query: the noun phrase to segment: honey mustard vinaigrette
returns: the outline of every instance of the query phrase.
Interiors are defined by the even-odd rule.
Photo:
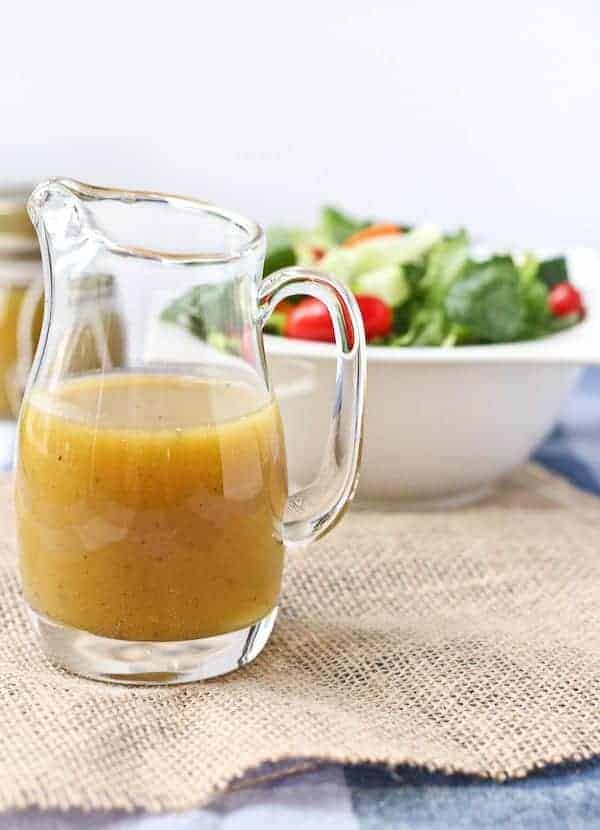
[[[317,272],[291,267],[262,280],[265,236],[252,221],[204,202],[159,194],[111,190],[55,178],[36,187],[27,206],[39,237],[45,277],[45,321],[19,420],[15,498],[23,592],[44,649],[56,663],[92,678],[132,683],[172,683],[206,678],[233,670],[256,657],[267,642],[277,615],[285,548],[304,545],[333,527],[354,491],[361,443],[365,366],[364,336],[355,302],[345,288]],[[288,497],[284,431],[266,371],[261,327],[280,300],[303,292],[326,302],[336,333],[338,368],[329,440],[320,474],[310,486]]]

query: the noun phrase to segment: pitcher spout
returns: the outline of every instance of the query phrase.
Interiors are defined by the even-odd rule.
[[[60,277],[71,273],[74,269],[80,271],[95,260],[102,245],[95,232],[93,213],[85,203],[85,196],[77,182],[69,179],[52,178],[39,183],[28,198],[27,209],[38,236],[46,277]]]
[[[85,215],[84,203],[74,181],[66,179],[52,178],[39,183],[29,197],[27,204],[28,214],[39,236],[44,229],[51,236],[58,235],[68,230],[70,236],[80,235],[89,217]]]

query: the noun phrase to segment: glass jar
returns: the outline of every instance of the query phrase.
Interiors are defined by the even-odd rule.
[[[41,262],[38,242],[25,208],[25,202],[30,190],[26,187],[0,188],[0,419],[13,419],[18,412],[24,388],[40,334],[43,315],[43,295]]]

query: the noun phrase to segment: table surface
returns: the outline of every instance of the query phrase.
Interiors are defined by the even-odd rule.
[[[88,814],[27,811],[0,816],[0,830],[105,830],[236,830],[246,828],[337,830],[399,828],[426,828],[433,830],[509,827],[513,830],[581,828],[600,823],[600,761],[545,770],[524,780],[499,784],[462,777],[427,773],[408,768],[391,773],[380,768],[328,766],[300,775],[227,794],[207,808],[182,814],[154,816],[141,813],[132,815],[117,812]],[[589,369],[565,406],[555,429],[536,454],[537,461],[589,491],[600,495],[600,369]],[[15,429],[4,424],[0,429],[0,469],[10,466]]]

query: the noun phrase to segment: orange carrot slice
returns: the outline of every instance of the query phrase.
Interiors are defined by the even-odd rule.
[[[401,229],[392,224],[386,223],[382,223],[369,226],[358,231],[350,235],[343,243],[344,246],[350,247],[374,238],[387,235],[402,234]]]

